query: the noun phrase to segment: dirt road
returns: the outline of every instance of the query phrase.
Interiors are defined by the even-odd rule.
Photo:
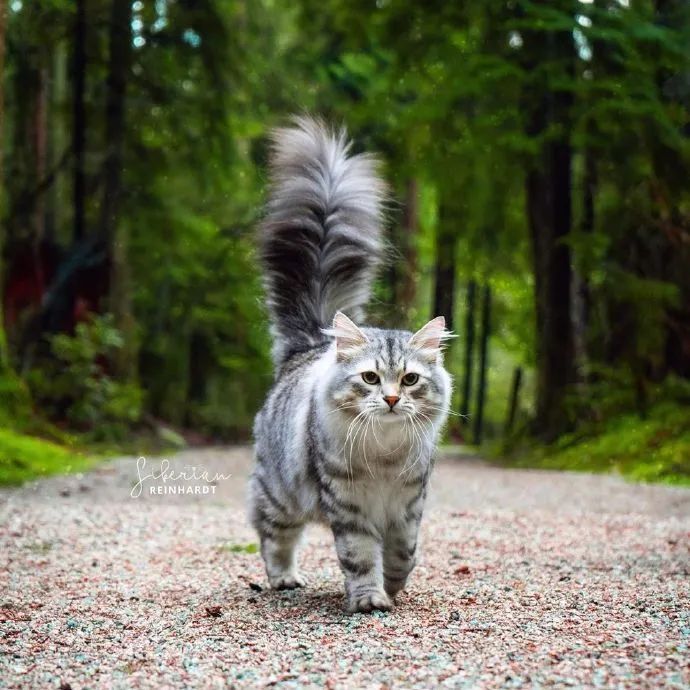
[[[309,581],[306,589],[279,593],[267,591],[255,537],[244,517],[243,492],[251,455],[246,447],[184,452],[171,461],[175,469],[209,476],[196,481],[145,478],[161,469],[160,459],[148,459],[139,476],[135,458],[117,459],[86,475],[48,479],[24,488],[0,491],[0,688],[73,688],[374,687],[515,688],[519,687],[688,688],[690,681],[690,490],[633,485],[616,478],[493,468],[471,459],[447,458],[439,463],[423,532],[422,560],[393,613],[347,616],[342,613],[342,586],[330,535],[319,526],[309,530],[300,559]],[[198,491],[163,495],[157,487]],[[226,475],[210,485],[206,480],[219,472]]]

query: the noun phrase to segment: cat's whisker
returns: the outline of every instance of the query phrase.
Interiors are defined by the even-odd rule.
[[[434,428],[434,421],[424,413],[418,410],[417,415],[425,419],[428,423],[428,425]],[[422,428],[423,428],[426,434],[429,430],[427,429],[425,424],[422,424]],[[433,445],[432,440],[427,436],[427,440],[431,446]]]
[[[358,422],[361,422],[366,412],[362,411],[350,422],[343,447],[341,451],[346,461],[346,470],[348,474],[350,484],[354,482],[354,473],[352,461],[352,456],[354,441],[354,436],[351,440],[351,434],[356,432],[359,426]],[[349,461],[345,450],[347,444],[350,439],[350,446]]]
[[[346,449],[343,453],[343,457],[345,458],[346,466],[350,484],[354,483],[354,471],[352,461],[352,439],[350,435],[355,431],[360,419],[360,414],[353,421],[351,425],[351,429],[348,433],[349,445],[349,453]],[[347,441],[345,445],[348,445]]]
[[[407,442],[407,435],[406,435],[398,446],[394,449],[393,449],[386,453],[384,455],[388,456],[398,452]],[[405,428],[406,422],[407,424],[406,418],[403,418],[403,429],[406,429]]]
[[[345,441],[346,446],[349,440],[350,446],[350,467],[352,464],[352,451],[359,428],[364,420],[364,415],[365,413],[363,409],[357,416],[353,419],[348,428],[347,437]]]
[[[374,425],[374,419],[380,424],[380,420],[379,420],[377,415],[371,415],[372,421],[372,433],[376,442],[377,446],[381,448],[383,447],[380,442],[377,436],[376,437],[376,433]]]
[[[369,415],[366,421],[365,427],[362,436],[362,443],[364,462],[373,480],[375,478],[374,474],[369,464],[367,456],[366,443],[366,435],[368,428],[369,424],[373,424],[373,416]]]
[[[339,452],[342,453],[347,445],[353,426],[358,419],[365,413],[362,411],[352,419],[350,423],[346,432],[344,443]]]
[[[352,465],[352,453],[353,453],[357,443],[359,443],[360,450],[362,446],[362,441],[366,430],[366,426],[368,423],[368,417],[365,411],[354,433],[351,443],[350,456],[350,461]]]
[[[425,446],[422,439],[422,436],[426,442],[430,444],[430,440],[425,429],[423,424],[418,420],[413,417],[412,422],[416,427],[418,432],[419,442],[419,447],[420,445],[418,456],[416,462],[419,460],[423,452]]]
[[[362,430],[367,421],[366,413],[367,412],[363,411],[353,432],[350,442],[350,447],[349,460],[351,467],[353,464],[353,455],[357,446],[358,439],[361,446],[361,440]]]
[[[447,414],[452,416],[456,416],[465,419],[469,419],[469,415],[466,415],[455,411],[449,408],[444,408],[439,406],[435,406],[426,404],[424,406],[425,409],[430,410],[443,412]]]
[[[422,442],[421,436],[419,434],[420,429],[424,433],[423,429],[421,429],[421,423],[413,419],[415,418],[410,418],[411,423],[417,430],[417,438],[419,442],[419,451],[417,456],[414,462],[406,471],[410,474],[414,468],[415,468],[422,458],[424,451],[424,446]]]
[[[359,407],[360,406],[356,403],[347,403],[335,408],[327,413],[329,415],[333,414],[336,412],[341,411],[345,409],[355,409]]]
[[[421,440],[415,427],[414,420],[412,416],[408,416],[407,420],[410,422],[410,428],[413,434],[413,440],[418,441],[421,446]],[[409,454],[402,469],[398,475],[398,478],[402,477],[404,473],[408,470],[408,466],[410,459],[413,455]],[[416,459],[415,461],[412,466],[416,463]]]

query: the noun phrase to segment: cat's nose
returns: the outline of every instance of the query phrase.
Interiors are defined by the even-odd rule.
[[[400,398],[398,396],[392,395],[394,396],[383,396],[384,401],[388,404],[391,411],[398,402]]]

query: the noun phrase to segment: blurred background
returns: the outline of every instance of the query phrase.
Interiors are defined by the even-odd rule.
[[[636,479],[684,482],[690,474],[690,4],[683,0],[489,0],[471,3],[377,0],[0,0],[1,265],[0,402],[0,482],[16,482],[41,473],[84,466],[94,454],[250,439],[252,419],[271,382],[268,333],[252,239],[265,194],[267,130],[304,110],[348,127],[358,148],[380,152],[397,201],[390,213],[391,261],[381,275],[370,312],[372,324],[415,328],[441,313],[459,335],[447,354],[457,391],[447,442],[480,445],[482,454],[515,464],[622,472]]]

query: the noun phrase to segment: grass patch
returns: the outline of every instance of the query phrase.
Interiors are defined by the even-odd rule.
[[[682,406],[672,403],[660,403],[652,408],[644,420],[635,414],[625,414],[608,421],[604,427],[561,437],[557,442],[549,446],[532,446],[520,448],[504,461],[511,466],[594,472],[615,472],[635,481],[665,483],[690,486],[690,411],[687,406]]]
[[[38,554],[43,554],[47,553],[52,549],[53,545],[50,541],[40,541],[31,544],[26,547],[30,552]]]
[[[0,429],[0,485],[18,485],[33,479],[54,474],[75,472],[85,470],[92,466],[93,458],[76,449],[68,447],[49,441],[18,433],[7,429]]]
[[[218,547],[218,550],[222,552],[235,553],[239,553],[254,554],[259,552],[259,548],[258,544],[254,543],[250,543],[245,545],[239,544],[224,544]]]

